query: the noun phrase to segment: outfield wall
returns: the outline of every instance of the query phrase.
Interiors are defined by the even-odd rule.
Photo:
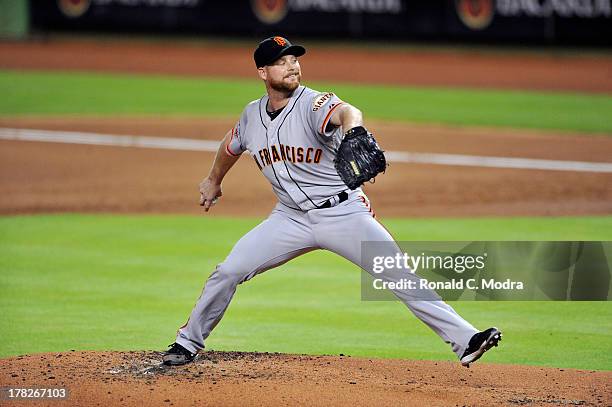
[[[612,45],[612,0],[439,0],[419,1],[397,0],[265,0],[215,2],[200,0],[31,0],[31,16],[33,28],[42,32],[50,30],[122,32],[141,32],[254,36],[260,37],[270,34],[329,37],[352,39],[363,38],[402,40],[439,40],[448,41]]]
[[[27,36],[29,29],[29,23],[28,0],[0,0],[0,38],[12,38],[10,39],[21,38]]]

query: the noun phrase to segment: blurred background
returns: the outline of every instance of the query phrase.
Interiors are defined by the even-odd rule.
[[[178,34],[219,35],[238,37],[260,37],[279,32],[292,36],[349,39],[377,39],[385,41],[437,41],[530,44],[580,44],[610,46],[612,41],[611,6],[608,0],[559,1],[555,0],[444,0],[422,1],[394,0],[264,0],[218,2],[199,0],[1,0],[2,35],[20,38],[32,33],[43,34],[56,31],[71,32],[123,32],[174,35]]]
[[[611,133],[612,6],[610,0],[462,0],[448,1],[356,0],[264,0],[215,2],[200,0],[0,0],[0,65],[4,98],[0,102],[0,125],[8,129],[18,128],[111,134],[217,140],[233,125],[245,104],[261,95],[251,55],[257,43],[269,35],[283,35],[309,49],[302,62],[304,84],[322,91],[331,90],[363,110],[370,126],[388,150],[403,153],[395,156],[399,166],[370,191],[382,212],[391,216],[560,215],[612,212],[607,170],[558,172],[548,168],[575,168],[569,161],[606,162],[612,155],[608,138],[582,136]],[[0,199],[0,211],[11,213],[38,211],[129,211],[198,213],[189,203],[196,178],[204,175],[211,153],[188,168],[186,159],[172,172],[141,164],[137,173],[129,168],[109,170],[105,173],[122,174],[121,183],[114,176],[97,174],[124,151],[102,161],[88,177],[66,177],[58,170],[58,182],[80,188],[79,192],[59,194],[44,193],[46,183],[33,175],[23,178],[5,177],[11,196]],[[263,216],[275,201],[263,179],[255,174],[248,180],[230,176],[226,184],[238,199],[228,199],[219,213]],[[484,159],[471,156],[561,160],[560,164],[512,161],[511,165],[495,161],[492,168],[518,167],[524,169],[485,171]],[[7,165],[20,154],[8,154],[6,174],[26,165],[21,161]],[[452,158],[408,156],[404,153],[454,154]],[[245,207],[241,204],[251,196],[262,202],[261,208]],[[143,173],[150,175],[145,182],[136,182]],[[92,185],[85,195],[80,184]],[[173,194],[159,195],[158,190],[171,190]],[[27,166],[21,173],[31,173],[33,166]]]
[[[365,188],[377,216],[398,240],[612,240],[612,0],[252,0],[0,0],[0,307],[1,357],[26,353],[75,349],[162,349],[184,321],[207,276],[241,236],[268,215],[276,200],[266,180],[246,152],[224,180],[224,197],[206,216],[198,205],[198,185],[211,166],[220,139],[236,123],[245,105],[264,94],[251,56],[258,42],[270,35],[283,35],[309,50],[300,60],[305,85],[321,91],[331,91],[363,110],[367,126],[387,152],[391,167]],[[450,360],[449,350],[398,304],[360,302],[360,277],[353,265],[329,253],[313,252],[281,267],[290,273],[268,272],[246,284],[208,343],[215,349],[248,350]],[[487,361],[611,370],[612,307],[609,302],[502,302],[482,304],[464,301],[453,305],[478,327],[498,325],[509,339],[501,352],[492,352]],[[402,323],[390,324],[390,315],[398,315]]]

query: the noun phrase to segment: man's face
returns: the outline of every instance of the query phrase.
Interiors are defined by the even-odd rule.
[[[275,62],[260,69],[260,76],[269,84],[272,89],[282,92],[292,92],[300,85],[301,77],[301,69],[297,57],[290,55],[285,55],[275,61]]]

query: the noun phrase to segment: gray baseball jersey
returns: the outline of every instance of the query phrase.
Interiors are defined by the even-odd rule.
[[[247,149],[271,185],[280,202],[288,207],[306,211],[317,208],[330,198],[347,189],[334,167],[335,152],[341,140],[341,128],[330,126],[329,121],[334,111],[344,103],[334,93],[321,93],[301,85],[294,92],[288,103],[279,116],[271,120],[266,111],[268,99],[267,95],[248,104],[244,110],[239,121],[232,130],[232,137],[227,149],[229,154],[238,155]]]
[[[265,271],[278,266],[302,254],[317,249],[325,249],[342,256],[373,275],[370,265],[361,255],[361,246],[364,241],[395,242],[388,231],[376,220],[368,199],[361,189],[350,191],[335,171],[333,160],[342,136],[341,130],[330,125],[329,121],[334,111],[343,103],[334,93],[323,93],[301,86],[296,89],[282,112],[272,120],[266,112],[267,96],[248,104],[232,132],[232,137],[226,148],[228,154],[239,155],[247,150],[271,184],[279,202],[268,218],[240,239],[223,262],[219,264],[209,278],[186,324],[179,328],[175,341],[193,353],[204,348],[204,342],[221,319],[236,291],[238,285]],[[411,292],[394,288],[393,293],[422,321],[448,343],[460,358],[472,337],[478,331],[443,301],[422,301]],[[376,277],[395,282],[405,278],[419,280],[418,275],[407,273],[392,273]],[[385,245],[387,252],[379,255],[393,257],[402,250],[396,245]]]

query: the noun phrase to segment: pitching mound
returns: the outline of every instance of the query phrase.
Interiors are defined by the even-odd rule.
[[[55,400],[52,405],[125,405],[129,406],[162,405],[402,405],[611,405],[610,387],[612,372],[607,372],[478,363],[468,370],[457,363],[420,361],[367,359],[342,356],[323,356],[209,351],[202,354],[194,363],[180,367],[167,367],[161,364],[161,352],[76,352],[41,354],[0,360],[0,386],[5,387],[65,387],[69,391],[67,400]]]

